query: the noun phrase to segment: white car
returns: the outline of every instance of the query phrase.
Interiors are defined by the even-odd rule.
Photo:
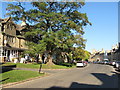
[[[112,63],[113,67],[116,63],[114,60]]]
[[[84,67],[85,65],[82,61],[78,61],[76,64],[76,67]]]

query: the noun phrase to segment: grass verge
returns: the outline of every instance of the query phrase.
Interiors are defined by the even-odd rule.
[[[18,70],[10,70],[12,71],[2,73],[1,75],[0,73],[0,77],[2,77],[2,80],[0,80],[1,81],[0,84],[5,84],[9,83],[16,82],[28,79],[35,77],[42,76],[45,74],[43,73],[39,74],[38,72],[32,71]]]
[[[4,66],[11,65],[16,65],[17,68],[29,68],[38,69],[40,66],[40,64],[32,63],[26,64],[22,63],[18,63],[14,64],[15,63],[6,62],[8,63],[3,64],[3,66],[6,65]],[[52,65],[42,64],[42,69],[65,69],[74,68],[75,66],[70,67],[59,65]]]

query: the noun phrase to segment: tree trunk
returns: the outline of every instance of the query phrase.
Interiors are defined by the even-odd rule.
[[[52,55],[48,55],[48,59],[47,57],[48,61],[47,64],[50,65],[55,65],[52,61]]]

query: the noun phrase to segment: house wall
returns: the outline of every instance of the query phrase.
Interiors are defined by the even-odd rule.
[[[27,45],[26,47],[25,42],[26,42],[25,39],[19,38],[16,36],[16,28],[14,23],[10,20],[11,21],[9,21],[5,23],[4,24],[0,22],[0,46],[4,46],[6,47],[2,48],[4,47],[0,47],[0,62],[4,62],[5,60],[6,59],[11,61],[15,58],[18,58],[19,57],[19,53],[20,51],[19,50],[27,49]],[[7,42],[6,46],[4,42],[4,45],[3,45],[3,41],[5,41],[6,40]],[[4,34],[2,34],[3,31]],[[1,53],[2,51],[2,55]],[[4,28],[1,28],[2,27]]]
[[[9,22],[5,24],[4,27],[4,33],[9,35],[16,36],[16,29],[14,25],[15,24],[13,24],[10,22]]]
[[[5,35],[4,36],[4,42],[6,40],[7,41],[7,45],[11,46],[12,47],[18,47],[15,45],[16,39],[16,37],[15,36]]]
[[[4,33],[5,33],[4,37],[4,40],[6,40],[8,45],[15,48],[27,49],[27,45],[26,47],[25,43],[26,42],[25,39],[19,38],[16,36],[16,31],[14,27],[11,27],[14,29],[9,30],[5,24]],[[0,34],[0,39],[1,37],[0,41],[1,39],[2,41],[2,37],[4,35]],[[2,44],[2,42],[1,40],[1,43],[0,44]],[[7,24],[8,26],[10,25],[8,24]]]
[[[3,40],[3,36],[1,32],[0,33],[0,46],[2,46]]]
[[[19,47],[22,49],[27,49],[27,46],[25,44],[26,41],[23,39],[19,39]]]
[[[109,61],[112,61],[111,57],[111,53],[112,52],[108,53],[108,57]]]

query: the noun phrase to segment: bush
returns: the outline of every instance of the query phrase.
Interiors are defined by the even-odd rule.
[[[62,63],[61,65],[69,67],[72,67],[72,64],[70,63]]]

